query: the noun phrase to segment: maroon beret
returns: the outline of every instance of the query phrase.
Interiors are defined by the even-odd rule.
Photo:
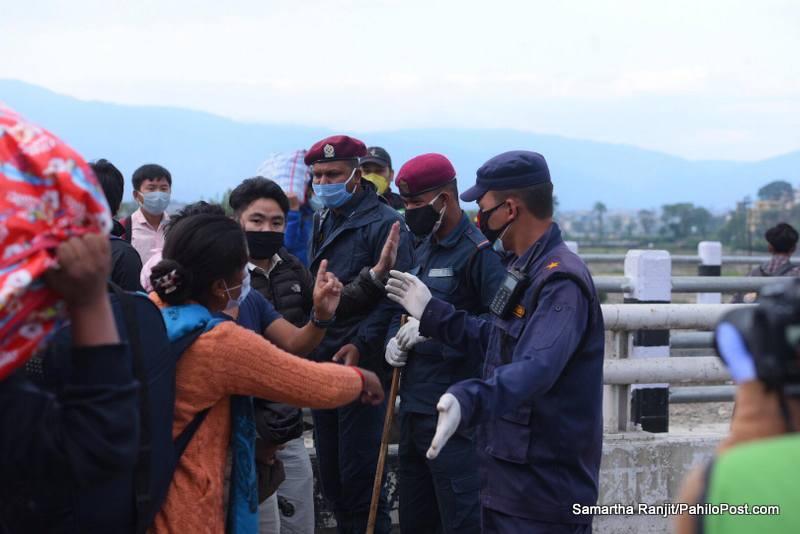
[[[365,144],[360,140],[344,135],[339,135],[326,138],[314,144],[308,151],[304,159],[306,165],[312,165],[319,162],[343,160],[357,159],[366,155],[367,153]]]
[[[398,172],[395,182],[402,196],[407,198],[419,195],[429,191],[437,189],[455,180],[456,172],[450,161],[443,155],[435,153],[428,153],[413,158],[405,163]]]

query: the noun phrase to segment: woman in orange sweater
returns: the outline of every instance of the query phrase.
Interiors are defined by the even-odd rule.
[[[383,400],[383,391],[378,377],[366,370],[329,363],[314,363],[286,353],[257,334],[227,320],[200,336],[178,361],[173,437],[178,436],[200,411],[211,409],[186,449],[175,472],[166,500],[151,529],[152,533],[223,533],[225,529],[223,482],[231,429],[230,396],[235,395],[254,396],[294,405],[316,408],[333,408],[360,399],[376,405]],[[244,233],[236,222],[218,215],[197,215],[178,222],[171,230],[163,251],[164,260],[153,269],[151,282],[168,316],[172,306],[177,314],[186,304],[200,304],[213,315],[234,308],[243,301],[249,287],[245,269],[248,255]],[[334,286],[339,282],[330,274],[329,285]]]

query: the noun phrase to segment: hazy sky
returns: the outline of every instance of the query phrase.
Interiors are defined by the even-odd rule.
[[[135,2],[0,0],[0,77],[20,79],[77,97],[125,103],[175,105],[209,111],[242,120],[324,126],[344,130],[383,130],[416,127],[499,127],[638,145],[696,159],[760,159],[800,148],[800,3],[796,0],[591,1],[347,0],[244,1],[238,2],[139,0]]]

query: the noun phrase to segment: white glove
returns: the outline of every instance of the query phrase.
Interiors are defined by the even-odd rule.
[[[397,340],[398,346],[404,351],[409,351],[418,343],[426,340],[427,338],[419,334],[419,321],[412,317],[400,328],[395,337]]]
[[[429,290],[421,280],[412,274],[392,270],[386,286],[387,294],[388,298],[404,307],[413,318],[420,319],[426,307],[432,296]]]
[[[429,460],[435,459],[441,450],[456,431],[461,421],[461,410],[460,405],[456,397],[450,393],[446,393],[441,396],[437,405],[437,409],[439,413],[435,434],[426,455]]]
[[[402,367],[406,365],[408,355],[406,351],[400,349],[396,337],[392,337],[388,343],[385,352],[385,360],[393,367]]]

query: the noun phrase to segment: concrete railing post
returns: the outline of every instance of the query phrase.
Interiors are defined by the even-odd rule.
[[[603,385],[603,416],[605,433],[618,433],[630,430],[629,426],[631,413],[630,400],[630,385],[626,384]],[[605,344],[605,360],[628,359],[630,333],[626,331],[606,331]]]
[[[624,266],[624,273],[630,284],[630,291],[624,294],[626,303],[669,303],[671,299],[671,258],[669,252],[661,250],[629,250],[626,256]],[[643,430],[651,432],[668,432],[668,384],[641,384],[631,387],[631,418],[634,423],[640,424]],[[630,355],[632,358],[655,357],[669,357],[669,328],[661,330],[639,330],[632,334]]]
[[[700,261],[698,268],[698,276],[713,276],[717,277],[721,276],[722,246],[720,242],[710,241],[703,241],[698,244],[698,254]],[[697,304],[721,304],[721,293],[697,293]]]

